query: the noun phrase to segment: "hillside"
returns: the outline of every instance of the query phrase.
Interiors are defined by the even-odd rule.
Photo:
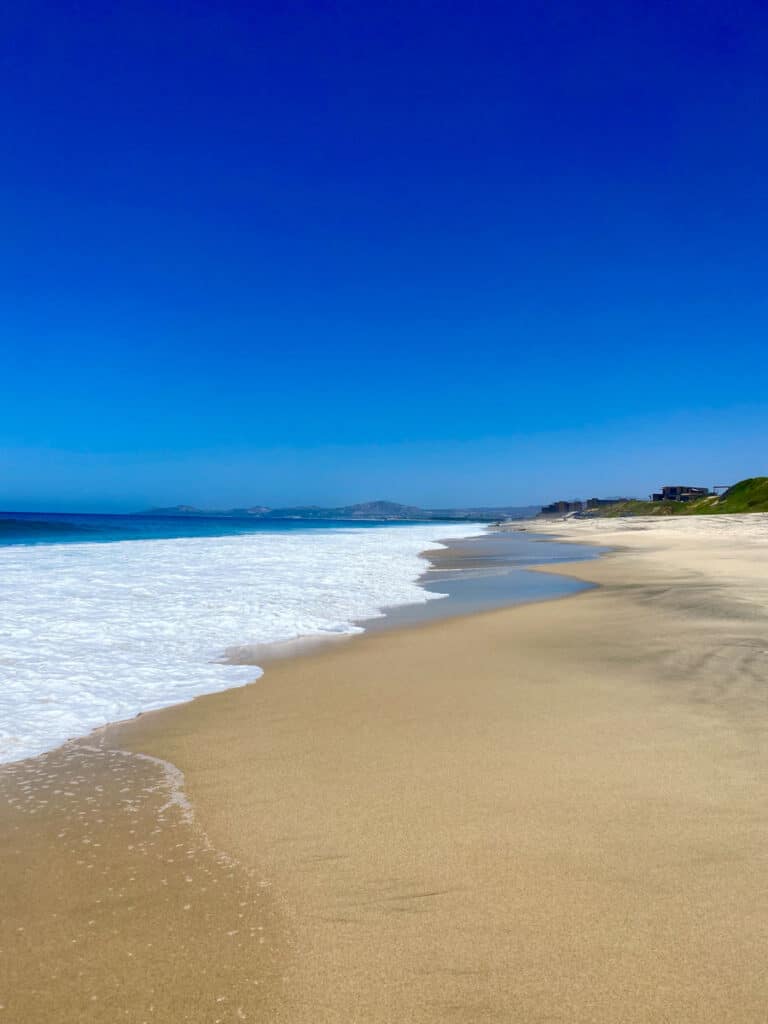
[[[710,495],[697,501],[687,503],[671,501],[661,502],[639,501],[633,500],[591,511],[587,514],[591,516],[604,517],[613,517],[637,515],[700,515],[735,513],[768,512],[768,477],[747,478],[732,486],[723,494],[719,496]]]

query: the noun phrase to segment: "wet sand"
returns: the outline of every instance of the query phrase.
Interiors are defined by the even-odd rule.
[[[603,559],[554,569],[602,585],[577,596],[365,635],[346,644],[272,664],[257,685],[207,697],[103,731],[100,752],[70,747],[2,773],[2,786],[17,802],[2,812],[0,871],[13,913],[2,915],[3,1011],[11,1021],[135,1021],[436,1022],[765,1022],[768,997],[764,957],[768,935],[768,517],[720,517],[715,524],[562,524],[568,539],[618,547]],[[181,768],[195,821],[168,798],[161,765],[108,752],[113,746],[161,758]]]
[[[273,907],[268,887],[225,854],[213,849],[182,803],[175,802],[164,770],[154,763],[94,745],[95,736],[85,744],[70,744],[52,753],[4,768],[0,775],[0,868],[2,915],[0,919],[0,1021],[27,1024],[68,1022],[264,1020],[262,991],[280,984],[280,966],[267,936],[275,935]]]

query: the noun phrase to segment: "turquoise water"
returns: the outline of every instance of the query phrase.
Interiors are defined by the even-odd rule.
[[[132,515],[106,514],[0,512],[0,546],[97,542],[204,537],[222,537],[258,533],[291,533],[346,528],[374,528],[386,525],[379,521],[347,521],[277,520],[228,517]],[[406,526],[415,524],[387,522],[387,526]],[[453,533],[462,532],[453,524],[447,524]]]

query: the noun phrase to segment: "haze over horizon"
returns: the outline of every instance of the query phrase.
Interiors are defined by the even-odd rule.
[[[724,484],[765,471],[768,293],[763,279],[768,165],[768,8],[760,3],[676,5],[625,3],[461,6],[395,2],[379,9],[357,5],[138,2],[127,6],[33,2],[3,12],[1,109],[8,140],[0,173],[2,342],[0,385],[0,509],[134,511],[152,506],[342,505],[381,498],[426,507],[524,505],[595,494],[643,496],[663,483]]]

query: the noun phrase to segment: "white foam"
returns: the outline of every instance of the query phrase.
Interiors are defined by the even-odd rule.
[[[225,537],[0,547],[0,762],[38,754],[101,725],[256,679],[262,673],[257,667],[216,663],[227,647],[282,641],[308,635],[357,632],[354,620],[376,617],[384,607],[426,601],[438,597],[416,585],[425,563],[418,554],[444,538],[479,534],[483,526],[435,524],[429,525],[331,529]]]

